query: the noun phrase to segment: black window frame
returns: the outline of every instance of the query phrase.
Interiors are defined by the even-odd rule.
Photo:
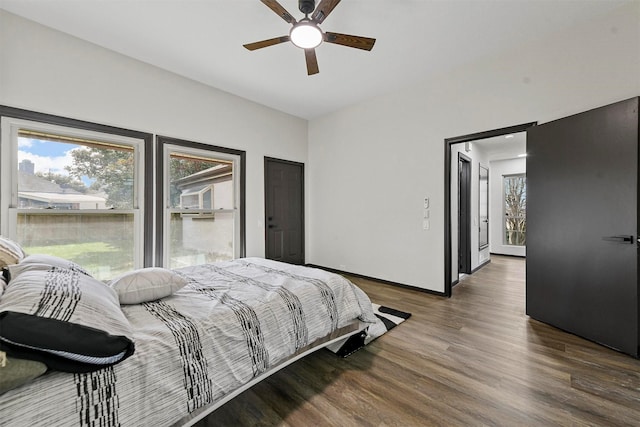
[[[61,126],[83,130],[92,131],[128,137],[143,140],[144,148],[145,152],[143,161],[144,167],[144,180],[145,187],[153,182],[153,134],[144,132],[106,125],[55,115],[27,110],[8,106],[0,105],[0,118],[4,117],[8,117]],[[144,191],[144,195],[143,202],[144,206],[143,229],[143,266],[146,267],[152,266],[153,262],[152,244],[153,236],[153,192]]]
[[[0,118],[8,117],[83,130],[92,131],[128,137],[142,140],[145,152],[142,161],[144,165],[144,187],[143,206],[144,204],[142,253],[143,267],[163,266],[163,228],[164,210],[162,205],[163,179],[163,145],[168,144],[229,154],[238,156],[240,160],[239,186],[240,194],[239,220],[240,224],[239,254],[243,258],[246,254],[246,151],[212,145],[123,128],[60,116],[7,106],[0,105]]]

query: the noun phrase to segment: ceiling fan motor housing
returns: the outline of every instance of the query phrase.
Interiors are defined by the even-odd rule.
[[[299,0],[299,10],[306,15],[307,15],[313,12],[315,8],[315,0]]]

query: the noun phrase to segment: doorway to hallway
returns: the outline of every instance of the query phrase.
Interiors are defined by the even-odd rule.
[[[494,207],[493,196],[503,197],[502,181],[501,177],[512,173],[506,163],[499,166],[502,175],[498,179],[493,175],[489,164],[491,157],[485,153],[496,151],[495,146],[511,146],[507,150],[513,151],[514,145],[509,138],[515,135],[522,135],[521,152],[513,153],[512,158],[526,154],[526,130],[537,123],[533,122],[519,125],[451,138],[445,139],[445,296],[451,296],[452,288],[460,279],[460,274],[471,274],[490,262],[490,253],[503,253],[509,255],[524,256],[524,246],[509,245],[505,227],[511,223],[505,220],[505,203],[500,199]],[[485,184],[485,199],[480,201],[481,179]],[[524,168],[527,159],[520,158],[518,163]],[[468,175],[465,169],[465,159],[469,160]],[[468,204],[466,190],[470,189],[470,201]],[[484,143],[490,144],[492,148],[482,147]],[[464,184],[469,175],[470,185]],[[495,184],[500,186],[497,190]],[[488,216],[486,210],[491,212]]]

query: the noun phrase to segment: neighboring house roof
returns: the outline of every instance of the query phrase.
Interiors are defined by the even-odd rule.
[[[19,191],[18,196],[22,198],[50,203],[66,204],[77,203],[98,203],[103,204],[106,202],[105,198],[91,195],[87,195],[76,192],[73,194],[65,194],[41,192],[25,192]]]
[[[20,171],[18,177],[18,198],[28,199],[51,204],[67,204],[88,203],[104,205],[106,202],[106,198],[96,194],[83,194],[71,188],[66,188],[41,177]]]
[[[71,188],[66,188],[48,180],[38,176],[19,171],[18,176],[18,189],[22,192],[38,192],[47,193],[70,194],[83,194]]]
[[[196,184],[227,181],[232,179],[232,164],[219,164],[212,167],[182,178],[172,181],[179,189],[187,188]]]

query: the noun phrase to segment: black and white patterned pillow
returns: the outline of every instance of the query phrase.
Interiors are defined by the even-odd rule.
[[[3,269],[2,270],[0,273],[0,298],[1,298],[4,292],[7,282],[6,278],[5,277],[5,272],[8,270]]]
[[[79,265],[71,261],[56,256],[41,254],[33,254],[25,257],[18,263],[7,267],[10,273],[10,277],[16,277],[25,271],[38,270],[48,270],[53,267],[68,269],[81,273],[87,276],[91,277],[91,274]]]
[[[33,269],[13,270],[11,279],[0,302],[0,349],[15,357],[40,361],[53,369],[69,372],[89,372],[120,362],[134,353],[134,346],[130,325],[120,308],[117,293],[101,282],[75,269],[50,266],[48,269]]]

